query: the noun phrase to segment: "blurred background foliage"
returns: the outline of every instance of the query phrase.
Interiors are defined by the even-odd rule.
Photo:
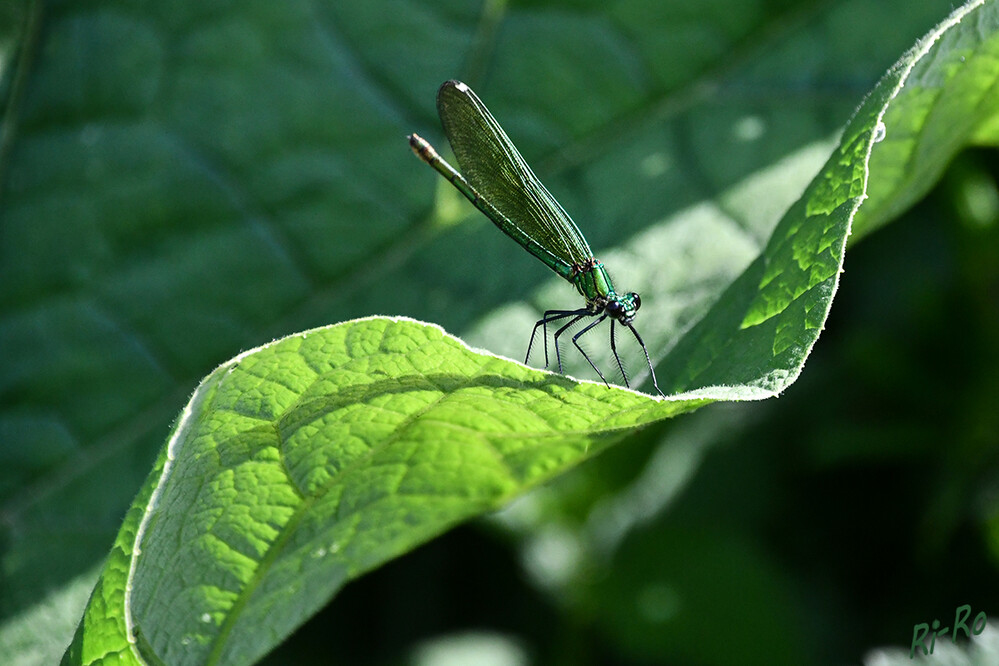
[[[68,641],[102,559],[170,424],[201,376],[242,349],[303,328],[370,314],[401,314],[432,321],[482,347],[518,358],[537,312],[572,298],[544,269],[461,203],[409,154],[404,135],[414,130],[440,144],[432,97],[441,80],[461,77],[477,90],[604,259],[645,296],[641,330],[655,356],[662,356],[700,307],[737,275],[834,146],[838,129],[887,67],[952,8],[943,0],[593,1],[162,2],[138,8],[129,2],[0,2],[3,119],[0,160],[0,663],[51,663]],[[999,615],[999,414],[999,201],[995,150],[978,148],[961,153],[925,200],[851,248],[830,320],[799,381],[777,401],[716,406],[646,431],[492,517],[458,529],[356,582],[268,659],[268,663],[472,663],[635,664],[857,664],[874,646],[908,644],[915,624],[949,616],[959,604]]]

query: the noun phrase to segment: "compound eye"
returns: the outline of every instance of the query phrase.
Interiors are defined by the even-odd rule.
[[[623,306],[620,301],[614,300],[607,304],[605,308],[606,311],[610,316],[615,317],[619,315],[623,310]]]
[[[631,292],[629,295],[633,302],[635,311],[639,309],[641,305],[641,301],[640,297],[637,293]]]

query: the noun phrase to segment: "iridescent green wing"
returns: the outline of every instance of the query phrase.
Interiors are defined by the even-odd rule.
[[[570,217],[535,175],[504,131],[475,93],[464,83],[452,80],[444,83],[438,92],[437,101],[439,115],[463,176],[488,206],[480,208],[507,234],[565,278],[571,280],[574,266],[583,266],[593,255],[586,241]],[[494,215],[486,208],[493,208],[499,215]]]

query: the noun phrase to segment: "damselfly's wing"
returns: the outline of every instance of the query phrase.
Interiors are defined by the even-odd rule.
[[[518,235],[529,237],[568,266],[581,266],[593,256],[586,241],[570,217],[535,175],[504,131],[481,101],[466,84],[452,80],[444,83],[438,92],[437,105],[443,126],[463,175],[476,191],[507,219],[501,222],[494,220],[506,233],[519,242]],[[504,228],[504,223],[516,227],[520,234]]]

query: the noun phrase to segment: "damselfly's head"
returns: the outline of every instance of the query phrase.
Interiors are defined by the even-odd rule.
[[[629,324],[634,318],[641,305],[641,300],[638,294],[634,292],[630,292],[614,299],[609,300],[605,307],[606,314],[624,324]]]

